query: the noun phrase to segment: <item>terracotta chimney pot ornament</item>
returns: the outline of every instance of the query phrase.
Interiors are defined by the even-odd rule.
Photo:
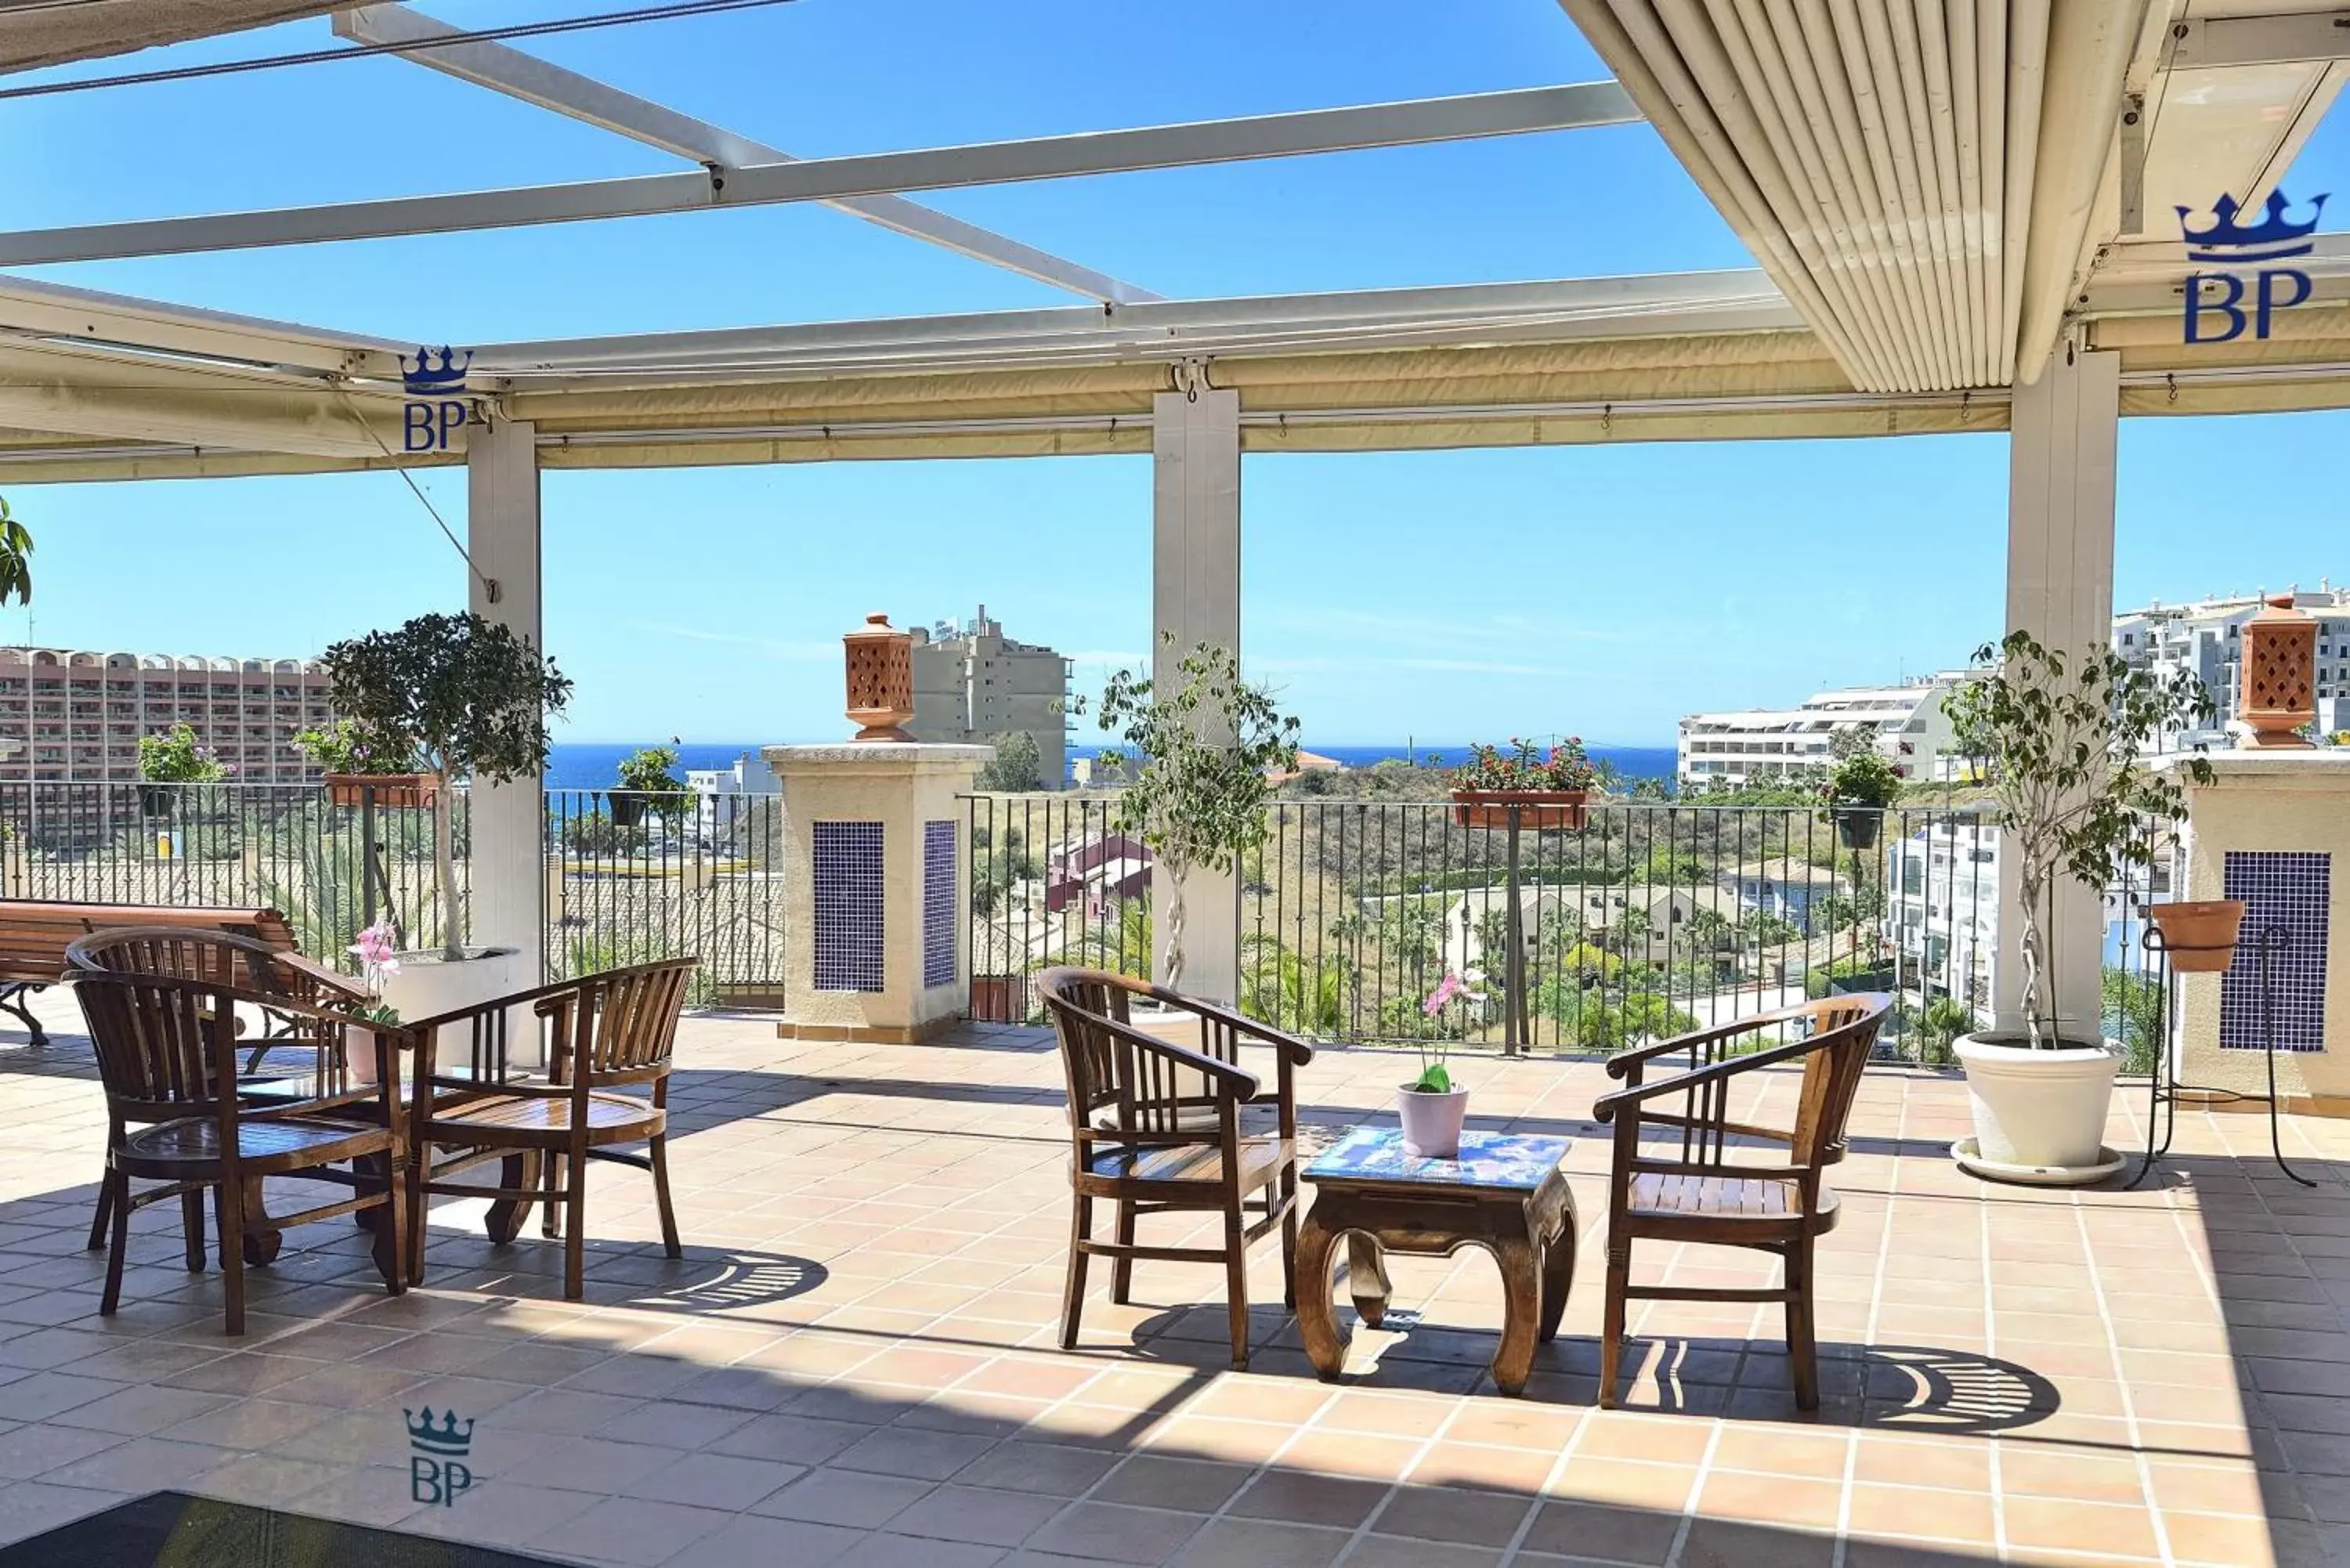
[[[860,727],[851,740],[862,742],[907,742],[915,739],[901,727],[914,716],[910,659],[914,635],[891,627],[885,612],[869,614],[864,626],[843,635],[846,656],[847,716]]]
[[[2319,625],[2316,618],[2294,607],[2292,594],[2269,597],[2266,607],[2249,618],[2242,628],[2237,717],[2248,727],[2247,746],[2267,749],[2308,749],[2313,743],[2295,732],[2315,722],[2314,687],[2315,647]]]

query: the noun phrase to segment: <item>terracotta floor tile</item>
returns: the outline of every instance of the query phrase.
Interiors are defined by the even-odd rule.
[[[1205,1515],[1080,1501],[1067,1508],[1033,1535],[1026,1543],[1031,1549],[1072,1557],[1157,1568],[1172,1558],[1206,1521]]]
[[[1711,1434],[1706,1422],[1645,1418],[1598,1412],[1586,1426],[1577,1448],[1577,1456],[1694,1464],[1705,1454]]]
[[[1227,1518],[1210,1521],[1179,1559],[1183,1568],[1323,1568],[1333,1562],[1350,1539],[1345,1531],[1314,1529],[1299,1525]]]
[[[1855,1484],[1849,1500],[1848,1528],[1856,1537],[1908,1536],[1963,1543],[1988,1552],[1995,1541],[1993,1506],[1988,1493],[1930,1488]]]
[[[1692,1492],[1697,1474],[1695,1467],[1586,1458],[1579,1451],[1569,1462],[1563,1474],[1546,1485],[1547,1495],[1565,1501],[1586,1501],[1619,1506],[1681,1511]]]
[[[1127,1458],[1091,1494],[1097,1501],[1203,1513],[1217,1511],[1246,1484],[1252,1473],[1247,1466],[1139,1454]]]
[[[1699,1497],[1698,1512],[1702,1516],[1826,1530],[1835,1526],[1841,1495],[1841,1483],[1717,1470],[1706,1479]]]
[[[2016,1548],[2046,1547],[2070,1551],[2151,1559],[2159,1557],[2151,1521],[2147,1510],[2044,1498],[2008,1498],[2002,1505],[2003,1526],[2010,1543]]]
[[[1410,1537],[1424,1542],[1496,1547],[1507,1545],[1525,1519],[1533,1500],[1522,1493],[1490,1492],[1451,1487],[1407,1486],[1395,1493],[1373,1521],[1375,1530],[1384,1534]]]
[[[881,1526],[933,1490],[933,1482],[828,1469],[817,1469],[752,1506],[752,1511],[762,1515],[864,1530]]]

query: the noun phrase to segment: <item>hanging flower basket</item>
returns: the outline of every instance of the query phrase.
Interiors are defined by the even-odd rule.
[[[2146,906],[2146,916],[2161,935],[2163,950],[2174,972],[2220,972],[2230,968],[2247,904],[2241,899],[2158,902]]]
[[[1882,807],[1837,807],[1832,812],[1839,841],[1844,846],[1857,851],[1872,849],[1877,841],[1883,815]]]
[[[1491,790],[1456,790],[1452,792],[1456,821],[1461,826],[1506,830],[1511,825],[1511,809],[1515,808],[1519,828],[1536,831],[1580,831],[1587,821],[1587,791]]]
[[[371,789],[374,805],[386,809],[429,809],[435,805],[441,780],[437,774],[417,772],[396,774],[326,774],[323,778],[331,804],[339,807],[358,808],[366,804]]]

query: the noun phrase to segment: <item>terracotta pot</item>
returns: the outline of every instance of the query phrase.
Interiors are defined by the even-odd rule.
[[[2220,972],[2229,969],[2247,905],[2241,899],[2158,902],[2146,907],[2146,916],[2161,935],[2162,948],[2174,972]]]
[[[379,774],[326,774],[323,778],[331,804],[340,807],[359,808],[366,804],[370,789],[375,805],[384,809],[426,809],[434,806],[441,781],[438,774],[424,773]]]
[[[1405,1153],[1419,1158],[1457,1158],[1470,1096],[1466,1087],[1445,1093],[1428,1092],[1399,1085],[1396,1098]]]
[[[1461,826],[1507,830],[1510,826],[1511,807],[1516,807],[1519,828],[1541,831],[1579,831],[1586,825],[1588,791],[1492,791],[1454,790],[1455,817]]]

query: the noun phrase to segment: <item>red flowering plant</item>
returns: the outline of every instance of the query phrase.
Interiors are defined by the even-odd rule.
[[[1468,762],[1453,772],[1452,788],[1465,792],[1588,792],[1598,784],[1598,770],[1588,757],[1580,737],[1570,736],[1545,751],[1527,740],[1512,737],[1508,753],[1489,743],[1471,745]]]

